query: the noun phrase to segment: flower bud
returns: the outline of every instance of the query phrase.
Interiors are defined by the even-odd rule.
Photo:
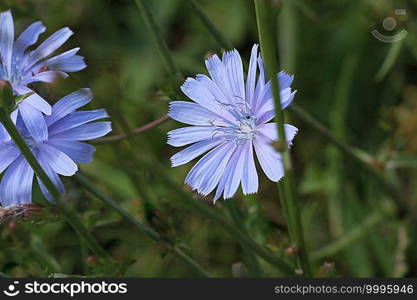
[[[0,80],[0,108],[6,109],[9,113],[14,106],[14,103],[13,90],[9,82],[4,80]]]
[[[29,222],[34,223],[40,223],[53,222],[58,220],[58,214],[53,209],[42,206],[35,204],[31,203],[29,204],[25,204],[13,205],[5,207],[0,207],[0,224],[7,224],[12,222],[21,221]]]

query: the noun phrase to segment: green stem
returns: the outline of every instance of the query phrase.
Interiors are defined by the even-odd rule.
[[[329,147],[326,152],[327,161],[329,165],[327,171],[329,178],[329,183],[325,188],[328,212],[329,228],[330,233],[333,238],[337,238],[343,235],[344,228],[343,223],[343,212],[342,205],[346,195],[340,194],[344,187],[345,180],[343,164],[343,154],[334,147]],[[346,138],[346,126],[348,115],[349,99],[351,84],[354,74],[357,59],[356,55],[349,53],[343,59],[339,77],[336,86],[334,95],[331,96],[334,102],[334,106],[330,114],[330,126],[333,132],[340,138]]]
[[[84,176],[78,173],[74,178],[76,182],[82,186],[88,191],[99,199],[108,206],[113,209],[121,216],[126,220],[135,226],[140,232],[144,233],[151,239],[156,242],[161,242],[162,239],[159,233],[152,228],[147,225],[140,222],[129,213],[116,202],[100,191]],[[175,245],[171,244],[168,244],[168,249],[179,259],[189,266],[194,272],[200,276],[205,277],[211,277],[211,275],[205,270],[194,260],[186,254],[179,248]]]
[[[281,104],[279,87],[279,83],[276,79],[276,75],[279,71],[277,57],[277,52],[274,37],[277,33],[273,29],[275,26],[276,15],[273,7],[267,5],[267,1],[261,0],[255,0],[256,19],[257,21],[260,44],[262,56],[265,64],[265,68],[269,78],[271,78],[271,84],[274,98],[276,115],[275,120],[277,124],[278,133],[281,143],[283,162],[285,173],[284,177],[278,185],[281,203],[288,225],[290,238],[299,252],[299,259],[304,275],[308,276],[312,276],[312,272],[306,247],[304,238],[304,234],[302,226],[299,206],[294,185],[293,173],[290,154],[287,150],[284,126],[284,114],[281,108]]]
[[[402,47],[404,40],[405,39],[402,39],[394,43],[392,43],[387,55],[384,60],[380,68],[376,74],[375,77],[375,81],[377,82],[381,82],[392,68],[394,65],[401,52]]]
[[[189,268],[195,272],[197,274],[202,277],[206,277],[208,278],[213,277],[204,269],[193,259],[177,246],[175,245],[170,245],[169,249],[175,257],[180,260],[185,264],[189,266]]]
[[[108,206],[114,210],[125,219],[136,227],[142,232],[155,241],[159,241],[160,237],[159,233],[147,225],[140,222],[129,213],[116,202],[103,193],[94,186],[86,177],[81,174],[77,174],[74,178],[75,181],[84,188],[99,199]]]
[[[145,4],[143,0],[135,0],[137,6],[140,12],[147,27],[151,33],[156,45],[157,50],[160,56],[164,63],[167,72],[176,80],[182,80],[182,76],[170,53],[169,49],[163,38],[162,32],[158,24],[155,19],[155,17],[151,9]]]
[[[214,39],[218,42],[218,44],[226,50],[233,49],[233,46],[223,35],[212,23],[208,17],[195,0],[189,0],[188,3],[194,12],[212,35]]]
[[[93,253],[103,262],[109,262],[112,260],[106,251],[102,248],[94,237],[83,225],[73,211],[61,203],[59,193],[55,186],[36,159],[17,129],[9,115],[4,108],[0,108],[0,121],[11,137],[29,164],[45,186],[55,201],[62,214],[65,219],[73,228],[80,237],[83,238]]]
[[[244,217],[239,209],[238,205],[235,199],[231,198],[226,201],[226,205],[235,224],[240,230],[249,235],[249,231],[246,229]],[[242,247],[252,276],[258,277],[262,275],[262,271],[257,258],[255,254],[246,247]]]

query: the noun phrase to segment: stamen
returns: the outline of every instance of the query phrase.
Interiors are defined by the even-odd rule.
[[[239,96],[234,96],[243,100],[242,102],[230,103],[226,103],[216,100],[220,104],[221,108],[226,108],[229,113],[235,118],[236,123],[228,126],[221,125],[217,125],[213,122],[216,120],[210,121],[210,124],[215,127],[213,134],[213,138],[219,134],[228,134],[220,138],[229,141],[234,141],[237,145],[241,145],[245,144],[248,140],[252,140],[255,135],[256,122],[256,118],[251,113],[251,109],[250,105]]]

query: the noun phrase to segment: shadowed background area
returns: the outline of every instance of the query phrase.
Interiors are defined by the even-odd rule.
[[[318,276],[344,276],[417,277],[417,175],[417,44],[416,25],[417,5],[414,1],[374,0],[352,1],[309,0],[274,1],[279,6],[278,35],[281,69],[296,76],[292,87],[298,91],[294,102],[323,124],[339,139],[370,154],[371,172],[340,151],[309,123],[288,111],[285,116],[299,129],[292,150],[296,181],[307,245]],[[154,42],[133,0],[2,0],[0,11],[12,9],[17,34],[35,20],[42,20],[48,29],[41,40],[59,28],[69,26],[75,33],[62,50],[81,47],[80,54],[85,57],[88,68],[54,84],[41,86],[42,93],[55,100],[80,88],[91,87],[95,96],[88,109],[107,108],[113,123],[113,134],[122,134],[165,116],[170,100],[186,100],[169,76],[156,50]],[[98,144],[94,162],[79,168],[95,185],[141,221],[150,225],[166,239],[188,253],[213,275],[222,277],[275,276],[280,274],[266,262],[251,255],[217,223],[184,204],[182,197],[165,178],[149,167],[156,163],[162,164],[164,172],[180,187],[193,195],[182,183],[192,164],[170,169],[169,158],[178,150],[166,144],[166,132],[183,125],[170,120],[152,129],[119,142]],[[80,275],[112,276],[114,271],[100,265],[65,222],[53,218],[38,222],[14,222],[0,226],[0,271],[10,276],[34,277]],[[142,277],[190,277],[195,274],[168,252],[164,242],[154,243],[72,180],[64,179],[67,191],[65,198],[77,211],[82,221],[122,267],[119,276]],[[197,16],[187,0],[144,1],[153,11],[177,65],[185,77],[206,72],[203,60],[213,53],[220,53],[223,49]],[[286,223],[282,215],[276,186],[261,174],[259,194],[244,197],[240,189],[231,208],[222,200],[216,203],[217,213],[237,222],[252,238],[272,252],[292,261],[294,252],[288,241]],[[197,0],[199,5],[224,36],[241,54],[244,61],[248,62],[252,45],[258,42],[254,5],[251,0]],[[382,182],[370,172],[383,175],[399,192],[395,208]],[[380,41],[371,34],[374,29],[388,37],[407,31],[405,38],[392,44]],[[396,19],[395,29],[388,27],[387,16]],[[193,196],[210,205],[212,197]],[[37,190],[34,197],[42,197]]]

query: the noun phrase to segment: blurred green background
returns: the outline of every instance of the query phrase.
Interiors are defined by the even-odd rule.
[[[354,276],[405,277],[417,276],[417,173],[417,39],[416,30],[417,2],[393,0],[286,0],[276,2],[280,7],[278,36],[281,68],[295,75],[296,103],[324,124],[340,139],[373,155],[380,163],[384,173],[399,190],[406,209],[390,213],[380,212],[388,197],[380,182],[338,150],[309,125],[290,113],[285,116],[299,129],[292,150],[298,191],[308,247],[315,261],[317,276]],[[33,21],[42,20],[48,29],[42,40],[61,27],[68,26],[76,33],[61,50],[81,46],[80,54],[86,57],[88,68],[50,86],[42,85],[43,93],[55,100],[81,87],[92,87],[95,97],[89,108],[107,108],[114,125],[113,134],[126,132],[163,116],[167,111],[170,95],[163,92],[170,83],[153,41],[133,0],[1,0],[1,11],[11,9],[15,20],[16,31],[20,32]],[[94,163],[81,167],[82,172],[92,180],[98,188],[109,195],[136,217],[192,252],[192,257],[215,276],[278,276],[278,272],[259,258],[260,271],[253,268],[243,248],[216,223],[208,219],[184,204],[165,181],[141,162],[159,161],[180,186],[192,164],[171,169],[169,158],[178,150],[166,145],[166,132],[183,125],[169,121],[160,126],[130,139],[117,143],[98,145]],[[87,276],[108,275],[65,222],[59,221],[39,224],[17,222],[2,225],[0,235],[0,271],[10,276],[32,277],[68,274]],[[104,247],[123,267],[122,276],[139,277],[190,277],[194,274],[165,250],[163,245],[155,244],[71,180],[66,179],[67,197],[83,221]],[[205,73],[204,58],[212,52],[220,53],[222,49],[190,8],[187,0],[155,0],[146,2],[154,12],[168,44],[181,71],[188,76]],[[262,175],[259,194],[244,198],[240,192],[235,198],[243,215],[242,222],[252,237],[274,253],[291,258],[285,222],[280,209],[276,186]],[[240,52],[244,61],[248,61],[252,45],[258,42],[254,6],[251,0],[197,0],[201,7],[223,34]],[[390,37],[405,29],[409,34],[397,43],[383,43],[370,34],[373,28]],[[341,248],[323,256],[318,250],[341,238],[345,243]],[[393,31],[385,30],[382,23],[386,17],[394,17],[398,23]],[[229,215],[224,200],[215,204],[219,214]],[[406,15],[395,15],[395,9],[406,9]],[[202,200],[211,203],[211,197]]]

